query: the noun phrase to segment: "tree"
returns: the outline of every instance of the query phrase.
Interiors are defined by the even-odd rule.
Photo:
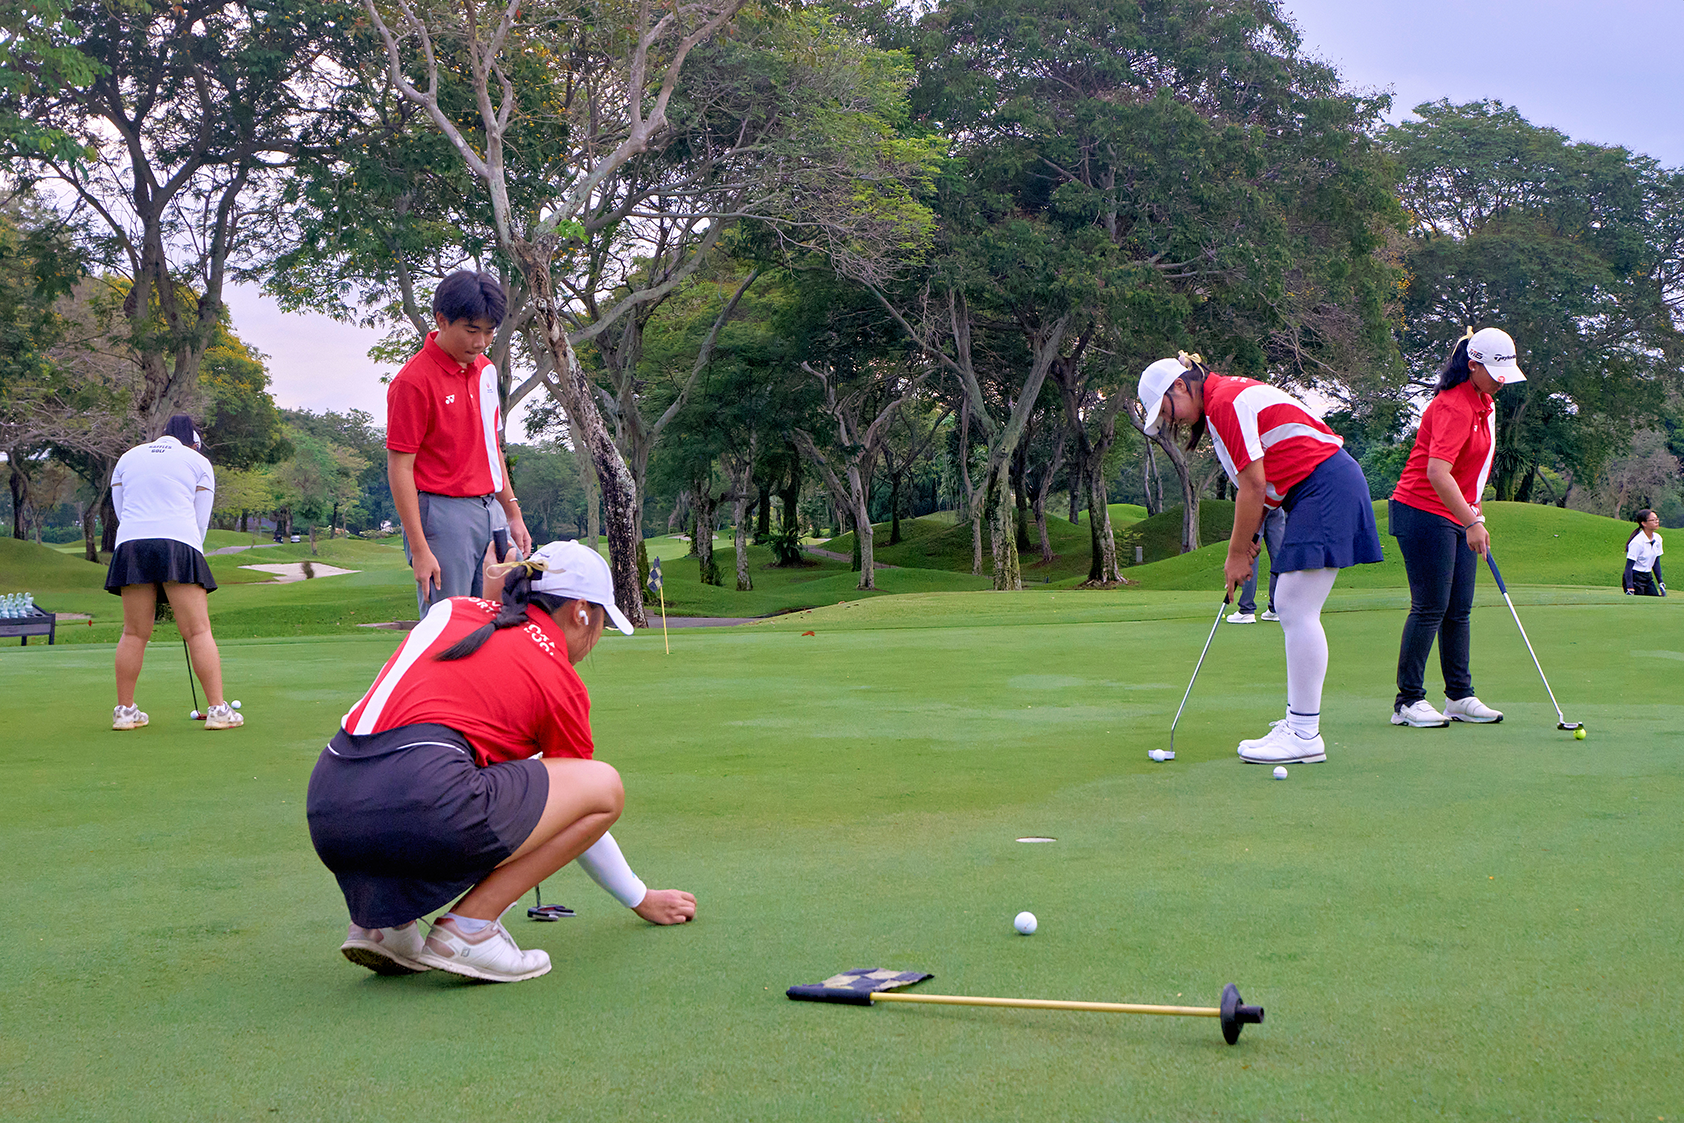
[[[927,17],[915,106],[923,120],[955,137],[954,166],[936,196],[943,229],[929,281],[931,312],[914,336],[962,381],[991,444],[984,490],[995,492],[995,587],[1017,588],[1006,472],[1040,388],[1056,367],[1083,401],[1081,367],[1104,351],[1117,378],[1192,336],[1236,373],[1299,375],[1337,362],[1341,341],[1384,341],[1378,295],[1387,277],[1373,255],[1396,212],[1383,160],[1366,135],[1385,102],[1344,92],[1332,70],[1300,55],[1298,36],[1274,3],[1106,0],[1077,9],[1037,0],[953,0]],[[978,355],[1016,356],[1010,417],[993,417],[977,387]],[[1189,538],[1196,541],[1196,491],[1182,458],[1162,445],[1182,478]],[[1333,333],[1339,305],[1351,308],[1363,330]]]
[[[1496,102],[1416,106],[1418,118],[1387,131],[1387,142],[1402,167],[1401,193],[1410,218],[1402,346],[1416,385],[1425,387],[1466,326],[1500,325],[1516,339],[1528,380],[1497,395],[1498,446],[1491,479],[1499,499],[1528,499],[1542,467],[1590,482],[1663,412],[1668,387],[1678,387],[1684,354],[1684,174],[1617,147],[1572,142],[1556,130],[1531,125],[1513,109]]]

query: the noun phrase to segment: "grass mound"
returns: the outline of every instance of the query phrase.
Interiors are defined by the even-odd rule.
[[[88,562],[83,558],[64,553],[52,547],[14,538],[0,538],[0,592],[15,592],[102,591],[107,566]]]
[[[874,524],[874,553],[877,561],[890,565],[970,574],[973,562],[972,525],[951,511],[901,521],[902,542],[889,547],[891,523]],[[1091,537],[1084,510],[1077,524],[1048,512],[1048,537],[1055,556],[1051,563],[1041,563],[1036,532],[1030,523],[1031,549],[1020,558],[1026,584],[1086,579],[1091,560]],[[1133,504],[1111,504],[1108,511],[1121,548],[1121,530],[1146,517],[1144,508]],[[851,556],[855,536],[850,532],[822,544],[825,549]],[[990,565],[986,527],[983,542],[985,574]]]

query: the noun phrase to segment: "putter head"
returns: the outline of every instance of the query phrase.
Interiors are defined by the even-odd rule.
[[[1245,1005],[1235,985],[1230,983],[1223,989],[1220,1006],[1220,1022],[1225,1041],[1230,1045],[1236,1044],[1244,1024],[1263,1024],[1265,1011],[1262,1007]]]
[[[576,915],[575,911],[565,905],[554,904],[529,907],[527,913],[529,919],[536,921],[554,922],[566,917],[571,917]]]
[[[1562,721],[1558,723],[1557,728],[1564,731],[1575,731],[1583,728],[1583,723]]]

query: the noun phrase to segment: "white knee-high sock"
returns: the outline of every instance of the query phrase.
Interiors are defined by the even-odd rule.
[[[1276,592],[1276,607],[1282,623],[1288,674],[1287,695],[1289,728],[1298,736],[1308,739],[1318,735],[1322,691],[1328,664],[1328,646],[1320,618],[1321,609],[1337,578],[1338,569],[1322,569],[1281,573]]]

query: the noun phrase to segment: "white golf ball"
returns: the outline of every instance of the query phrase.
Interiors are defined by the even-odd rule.
[[[189,716],[190,720],[198,720],[200,716],[199,711],[195,710],[190,710]]]
[[[1273,771],[1274,778],[1278,780],[1283,780],[1287,778],[1288,774],[1288,770],[1283,766],[1276,766]]]
[[[1037,920],[1034,914],[1026,910],[1016,915],[1013,924],[1015,930],[1022,935],[1031,935],[1035,933],[1038,927]]]
[[[237,710],[241,709],[241,702],[238,700],[233,700],[230,704],[233,709]]]

